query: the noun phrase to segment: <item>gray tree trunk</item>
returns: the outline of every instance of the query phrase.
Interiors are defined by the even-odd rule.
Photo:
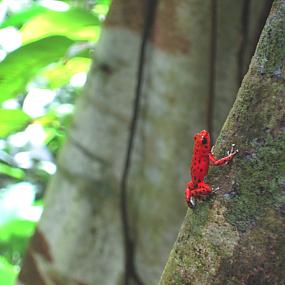
[[[184,201],[183,192],[188,176],[188,164],[191,154],[193,133],[207,127],[207,109],[214,115],[213,132],[217,133],[230,107],[239,84],[239,79],[249,59],[254,42],[243,40],[254,38],[260,25],[260,19],[267,1],[253,1],[249,9],[244,9],[245,1],[218,0],[217,11],[213,10],[210,0],[205,0],[201,6],[201,0],[160,0],[157,4],[152,33],[147,45],[138,126],[135,137],[125,198],[128,227],[122,226],[122,196],[120,192],[132,119],[134,95],[138,80],[138,66],[147,1],[137,0],[114,0],[97,48],[94,61],[83,96],[78,100],[74,121],[69,133],[67,141],[59,156],[57,173],[50,183],[45,201],[45,211],[32,241],[17,284],[36,285],[49,284],[98,284],[107,285],[132,283],[157,284],[162,270],[186,209]],[[247,27],[243,27],[242,20],[245,16],[251,19]],[[132,265],[124,263],[127,254]],[[211,28],[210,18],[216,24]],[[214,44],[216,53],[210,52]],[[127,235],[127,245],[133,248],[124,247]],[[214,97],[209,101],[209,94]]]
[[[199,205],[196,209],[188,211],[161,278],[160,285],[169,285],[238,284],[284,284],[285,278],[284,266],[285,262],[285,190],[285,75],[285,0],[276,0],[266,23],[248,72],[244,79],[235,103],[225,123],[215,147],[215,154],[220,155],[233,142],[237,144],[240,152],[231,165],[212,170],[209,176],[210,184],[221,187],[221,191],[209,201]]]

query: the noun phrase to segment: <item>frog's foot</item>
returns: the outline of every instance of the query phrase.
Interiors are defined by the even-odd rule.
[[[213,188],[211,193],[209,193],[209,197],[208,195],[207,200],[210,200],[213,196],[217,195],[216,194],[220,189],[220,187],[215,187],[217,188]]]
[[[194,209],[196,205],[196,200],[193,196],[191,197],[190,198],[188,202],[187,200],[188,207]]]
[[[239,151],[240,150],[236,149],[236,145],[234,144],[232,144],[231,147],[230,151],[227,151],[227,155],[229,156],[233,156],[232,157],[238,153]]]
[[[227,150],[227,157],[224,159],[226,160],[225,164],[227,164],[232,161],[233,158],[239,151],[240,150],[236,149],[236,145],[234,144],[232,144],[231,148],[228,152]]]
[[[221,187],[217,187],[213,189],[212,192],[214,194],[221,189],[219,188]]]

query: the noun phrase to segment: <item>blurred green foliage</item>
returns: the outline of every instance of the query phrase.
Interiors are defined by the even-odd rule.
[[[77,8],[73,8],[65,12],[47,11],[36,16],[30,19],[21,29],[22,39],[24,44],[50,36],[55,35],[59,35],[66,36],[72,39],[77,40],[96,40],[98,36],[99,24],[100,23],[99,18],[95,15],[89,12]]]
[[[48,65],[61,59],[67,50],[73,43],[73,41],[63,36],[50,36],[52,37],[43,38],[28,44],[22,46],[7,55],[5,59],[1,62],[0,77],[0,89],[1,91],[0,102],[10,99],[19,95],[20,93],[25,91],[27,85],[40,70]]]
[[[21,130],[26,127],[29,122],[31,122],[31,117],[24,112],[20,109],[11,109],[13,110],[5,109],[0,109],[0,123],[1,121],[0,128],[0,137],[4,138],[13,133],[17,131]],[[13,84],[13,82],[10,83]]]
[[[92,60],[92,53],[96,46],[96,42],[100,34],[101,25],[108,11],[110,4],[110,0],[78,1],[80,0],[60,1],[35,0],[25,1],[10,0],[12,1],[0,1],[2,16],[0,15],[0,153],[0,179],[1,183],[0,196],[0,285],[12,285],[16,280],[29,239],[33,233],[42,211],[44,191],[48,179],[56,170],[55,158],[59,149],[64,142],[67,128],[71,121],[74,102],[80,93]]]
[[[15,281],[18,273],[18,269],[6,260],[4,257],[0,256],[0,278],[1,284],[6,285],[10,284],[14,284]]]

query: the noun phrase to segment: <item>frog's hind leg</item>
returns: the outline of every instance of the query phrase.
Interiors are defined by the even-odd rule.
[[[199,182],[197,188],[193,189],[191,192],[191,196],[195,197],[199,197],[209,195],[211,192],[212,194],[212,189],[210,185],[204,182],[200,182],[200,184]]]
[[[191,194],[194,188],[194,183],[191,181],[187,183],[187,186],[185,190],[185,197],[188,204],[192,195]]]
[[[194,208],[196,203],[195,204],[195,200],[193,196],[192,198],[192,192],[195,187],[193,182],[191,181],[187,183],[187,186],[185,190],[185,198],[187,203],[190,208]]]

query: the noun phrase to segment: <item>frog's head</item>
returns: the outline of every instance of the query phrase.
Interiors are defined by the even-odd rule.
[[[206,153],[210,151],[211,146],[210,137],[209,133],[205,130],[200,131],[202,132],[196,134],[194,137],[195,148],[196,147],[197,147],[202,150],[202,151]]]

